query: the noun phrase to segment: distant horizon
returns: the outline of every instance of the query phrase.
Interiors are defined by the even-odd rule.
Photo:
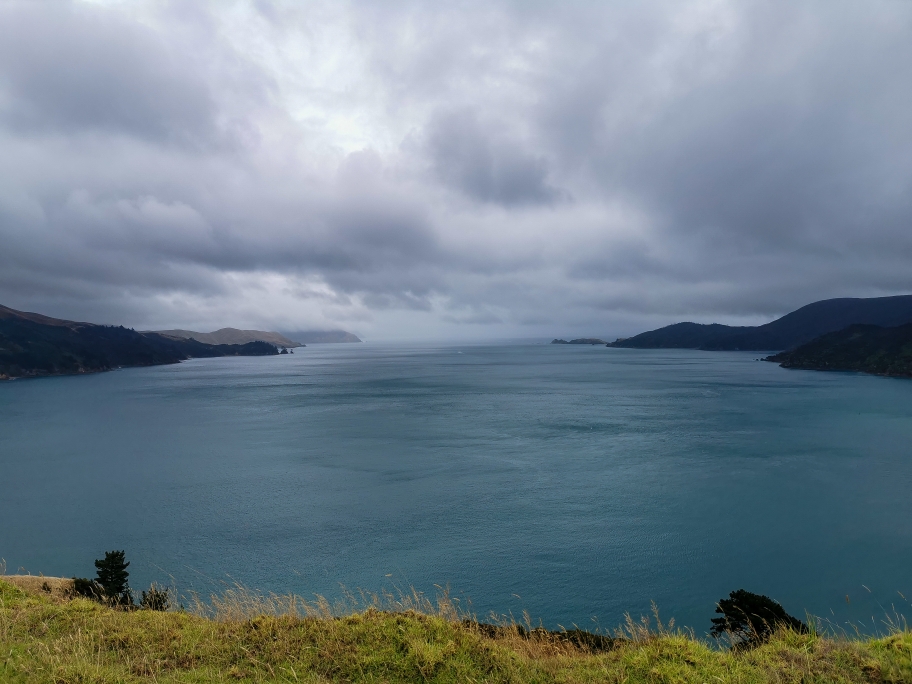
[[[381,336],[366,336],[353,327],[345,328],[340,326],[333,328],[305,328],[291,329],[286,327],[248,326],[233,324],[225,324],[205,326],[181,325],[150,327],[129,324],[119,321],[107,321],[91,320],[84,317],[49,314],[45,311],[32,311],[1,303],[0,304],[19,311],[38,314],[60,319],[103,325],[122,326],[144,332],[156,332],[174,330],[190,331],[207,334],[228,328],[240,330],[254,330],[279,333],[287,337],[292,333],[344,331],[356,335],[364,342],[426,342],[431,343],[449,341],[465,343],[477,343],[526,340],[531,341],[549,341],[562,337],[575,339],[589,337],[599,337],[608,342],[620,337],[624,337],[642,332],[647,329],[630,332],[626,335],[588,332],[583,328],[573,333],[555,333],[543,332],[523,334],[490,332],[486,335],[473,334],[464,327],[454,327],[451,334],[441,333],[436,336],[397,336],[393,335]],[[778,317],[767,320],[750,318],[758,322],[724,323],[728,325],[761,325]],[[667,323],[657,323],[652,327],[656,328],[682,321],[674,320]],[[721,321],[701,321],[692,319],[688,322],[705,323],[716,323]],[[728,320],[744,321],[744,318],[729,317]]]
[[[293,334],[310,333],[346,332],[357,336],[363,342],[418,343],[422,342],[433,343],[449,342],[469,344],[528,341],[537,343],[541,341],[549,342],[554,339],[601,338],[607,343],[678,323],[689,322],[703,325],[716,324],[731,326],[760,326],[775,320],[813,302],[805,302],[794,308],[771,317],[727,315],[714,318],[697,316],[674,318],[650,318],[651,323],[644,320],[643,327],[636,329],[634,324],[629,324],[629,329],[622,333],[604,333],[592,332],[593,327],[579,327],[570,332],[547,332],[560,329],[560,325],[548,326],[543,330],[521,334],[516,332],[499,334],[489,329],[486,334],[474,334],[464,326],[454,326],[450,332],[442,332],[435,335],[365,335],[353,327],[298,328],[236,325],[198,326],[187,325],[177,326],[144,327],[118,322],[108,322],[68,316],[57,316],[44,311],[33,311],[29,312],[61,319],[104,325],[122,326],[145,332],[179,330],[208,334],[227,328],[278,333],[291,339]],[[817,301],[833,299],[863,299],[898,296],[910,296],[909,292],[893,294],[879,294],[868,297],[827,297]],[[21,311],[26,310],[0,302],[4,306]],[[306,344],[324,344],[318,341]],[[325,344],[337,344],[333,341]]]

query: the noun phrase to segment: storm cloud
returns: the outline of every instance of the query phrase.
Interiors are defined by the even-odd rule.
[[[912,280],[912,3],[875,0],[869,3],[693,0],[637,3],[403,2],[12,2],[0,2],[0,304],[62,317],[152,327],[346,328],[370,338],[622,335],[678,320],[762,322],[818,298],[909,293]]]

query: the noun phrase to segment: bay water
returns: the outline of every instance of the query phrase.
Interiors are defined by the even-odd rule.
[[[627,611],[639,616],[655,601],[662,615],[705,635],[716,601],[738,587],[772,596],[798,617],[811,613],[874,633],[894,611],[912,616],[906,596],[912,596],[912,382],[854,374],[795,371],[758,361],[756,353],[618,349],[525,343],[476,345],[312,345],[286,357],[197,359],[176,365],[0,383],[0,552],[8,573],[93,576],[92,561],[112,549],[126,549],[134,588],[157,581],[206,595],[234,582],[263,591],[339,597],[343,587],[373,591],[413,587],[429,593],[446,584],[477,613],[528,614],[547,625],[613,628]]]

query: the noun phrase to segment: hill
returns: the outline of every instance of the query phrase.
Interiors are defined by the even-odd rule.
[[[838,331],[854,324],[865,324],[889,327],[912,323],[912,294],[891,297],[869,298],[842,298],[819,301],[800,308],[772,322],[759,326],[729,326],[718,324],[699,324],[688,322],[675,324],[610,343],[608,347],[633,348],[677,348],[711,350],[735,350],[768,351],[791,349],[827,333]]]
[[[501,626],[480,624],[452,610],[452,604],[388,605],[336,613],[326,604],[309,604],[299,597],[215,596],[210,606],[190,603],[190,611],[116,610],[85,599],[64,600],[47,593],[27,593],[0,577],[0,682],[228,682],[488,682],[492,683],[622,682],[637,684],[665,682],[838,682],[844,684],[912,681],[912,633],[898,632],[882,638],[850,639],[782,631],[761,647],[739,651],[719,650],[687,633],[647,627],[631,620],[624,635],[580,640],[585,631],[549,632],[507,623]]]
[[[172,364],[194,357],[259,356],[278,354],[276,346],[260,341],[229,345],[211,345],[193,340],[174,338],[152,333],[142,333],[119,326],[108,326],[50,318],[42,315],[0,307],[0,379],[97,372],[121,367]]]
[[[349,332],[342,330],[307,330],[303,331],[289,332],[284,333],[286,337],[293,339],[305,344],[320,343],[359,343],[363,341],[356,336]]]
[[[291,348],[305,346],[276,332],[253,330],[243,330],[232,328],[224,328],[208,333],[203,333],[185,330],[167,330],[153,331],[160,335],[182,339],[192,339],[209,345],[234,345],[260,341],[278,346]]]
[[[840,331],[826,334],[796,348],[764,359],[780,363],[781,367],[799,369],[862,372],[881,375],[901,377],[912,377],[912,323],[895,327],[883,327],[871,325],[852,325]]]

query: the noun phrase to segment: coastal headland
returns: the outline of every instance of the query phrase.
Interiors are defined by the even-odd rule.
[[[830,299],[809,304],[765,325],[736,327],[717,324],[677,323],[630,337],[617,339],[605,346],[613,348],[648,349],[692,349],[706,351],[784,351],[768,356],[763,360],[779,363],[783,368],[832,371],[850,371],[895,377],[912,377],[912,294],[898,296],[862,299],[854,298]],[[596,338],[582,338],[573,340],[555,339],[550,344],[595,344],[603,342]]]
[[[91,373],[125,367],[148,366],[177,363],[192,358],[208,358],[230,356],[274,356],[292,349],[306,346],[305,342],[337,343],[342,342],[362,342],[356,335],[341,330],[292,332],[293,340],[278,332],[227,328],[207,333],[178,329],[155,331],[138,331],[120,326],[113,326],[59,319],[36,313],[19,311],[0,305],[0,380],[18,378]]]
[[[212,344],[154,333],[144,333],[118,326],[109,326],[51,318],[39,314],[18,311],[0,306],[0,379],[100,372],[122,367],[148,366],[177,363],[192,358],[206,358],[228,356],[270,356],[280,354],[276,345],[260,340],[237,344]]]
[[[888,297],[868,298],[842,298],[823,300],[809,304],[766,324],[758,326],[736,326],[682,322],[626,338],[620,338],[608,344],[609,347],[651,349],[665,348],[694,349],[709,351],[777,351],[795,348],[825,334],[841,330],[851,325],[861,324],[891,327],[912,323],[912,294]]]

